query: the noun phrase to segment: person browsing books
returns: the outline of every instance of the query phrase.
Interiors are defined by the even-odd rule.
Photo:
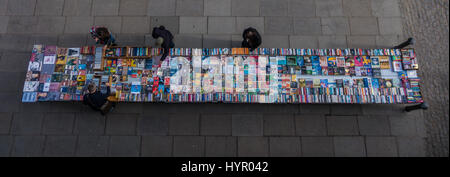
[[[170,31],[166,30],[164,26],[160,26],[158,27],[154,27],[152,33],[152,37],[157,40],[155,41],[157,47],[160,47],[164,49],[164,52],[160,60],[160,61],[164,61],[168,54],[170,48],[174,48],[175,44],[173,42],[173,36]]]
[[[115,105],[114,103],[108,100],[108,98],[111,94],[110,87],[109,83],[106,83],[107,88],[107,92],[106,94],[102,93],[98,90],[96,85],[94,83],[90,83],[87,87],[87,92],[83,97],[83,104],[88,105],[94,110],[96,111],[100,111],[102,115],[104,115],[112,110]]]
[[[242,47],[246,48],[250,48],[250,51],[252,51],[260,46],[262,41],[261,37],[257,30],[254,28],[250,27],[246,29],[245,29],[243,33],[243,36]]]
[[[90,33],[92,37],[96,42],[96,44],[101,44],[107,46],[116,46],[115,39],[114,37],[109,31],[106,27],[99,26],[95,26],[90,29]]]

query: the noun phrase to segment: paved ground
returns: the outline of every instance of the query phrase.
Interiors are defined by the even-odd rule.
[[[417,40],[416,48],[418,57],[421,59],[420,63],[421,69],[419,73],[421,74],[425,100],[429,103],[430,109],[424,112],[424,116],[427,133],[426,142],[427,156],[449,156],[449,89],[449,1],[445,0],[434,0],[430,1],[416,0],[401,0],[401,8],[404,19],[404,30],[407,36],[414,36]]]
[[[425,85],[424,92],[428,99],[443,106],[430,112],[419,111],[408,113],[401,112],[403,105],[336,105],[330,104],[310,105],[220,104],[153,104],[149,103],[131,104],[120,104],[112,114],[103,117],[79,103],[63,103],[59,102],[26,104],[20,102],[25,72],[32,45],[38,43],[70,47],[93,44],[87,33],[91,25],[107,25],[116,36],[120,45],[151,45],[152,41],[149,35],[152,27],[163,24],[175,34],[176,47],[234,47],[240,45],[240,32],[247,26],[256,27],[263,35],[263,47],[321,48],[356,47],[379,48],[392,46],[405,39],[404,24],[410,25],[411,21],[404,23],[401,7],[410,8],[397,0],[235,0],[70,0],[0,0],[0,82],[8,86],[0,87],[0,156],[416,156],[435,155],[434,153],[426,154],[426,149],[442,148],[441,142],[428,147],[425,142],[434,142],[437,138],[426,138],[435,126],[448,126],[448,81],[438,90],[430,89],[438,84]],[[426,65],[422,62],[423,69],[432,70],[436,67]],[[421,73],[425,80],[436,77]],[[444,66],[439,66],[448,77],[448,71]],[[440,120],[432,124],[424,123],[435,119]],[[422,25],[413,20],[412,25]],[[448,20],[448,1],[446,11]],[[439,50],[441,46],[433,45]],[[446,150],[448,156],[448,140]]]

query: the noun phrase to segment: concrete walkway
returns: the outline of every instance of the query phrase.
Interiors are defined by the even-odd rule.
[[[242,30],[249,26],[257,28],[263,36],[262,47],[323,48],[341,48],[350,47],[373,48],[391,47],[404,39],[402,16],[398,0],[163,0],[0,0],[0,81],[4,86],[0,88],[0,156],[340,156],[425,156],[425,131],[423,111],[402,113],[403,105],[353,105],[313,104],[291,105],[242,104],[178,104],[124,103],[118,105],[114,112],[105,117],[78,103],[57,102],[25,104],[20,102],[27,63],[31,54],[32,43],[70,47],[94,44],[87,32],[92,25],[107,25],[116,36],[119,45],[153,45],[150,34],[152,26],[163,25],[174,33],[176,47],[239,47]]]

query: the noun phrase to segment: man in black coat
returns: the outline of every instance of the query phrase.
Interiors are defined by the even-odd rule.
[[[83,104],[88,105],[94,110],[99,111],[100,111],[102,115],[104,115],[110,111],[115,105],[115,104],[107,100],[111,93],[109,83],[106,84],[107,88],[107,93],[105,94],[97,90],[97,86],[95,84],[91,83],[87,86],[87,89],[88,93],[84,94],[83,99]]]
[[[250,51],[252,51],[257,48],[261,45],[262,40],[260,35],[257,30],[251,27],[248,28],[243,31],[243,36],[242,47],[246,48],[250,48]]]
[[[164,26],[159,26],[161,27],[154,27],[152,33],[152,37],[157,40],[156,41],[157,45],[161,45],[161,49],[162,47],[164,50],[164,52],[161,58],[161,61],[164,61],[167,56],[169,52],[170,48],[174,48],[175,44],[173,42],[173,36],[170,31],[166,30]]]

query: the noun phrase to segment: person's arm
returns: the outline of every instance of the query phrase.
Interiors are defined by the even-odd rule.
[[[106,95],[109,96],[111,92],[109,84],[107,84],[107,91]]]

